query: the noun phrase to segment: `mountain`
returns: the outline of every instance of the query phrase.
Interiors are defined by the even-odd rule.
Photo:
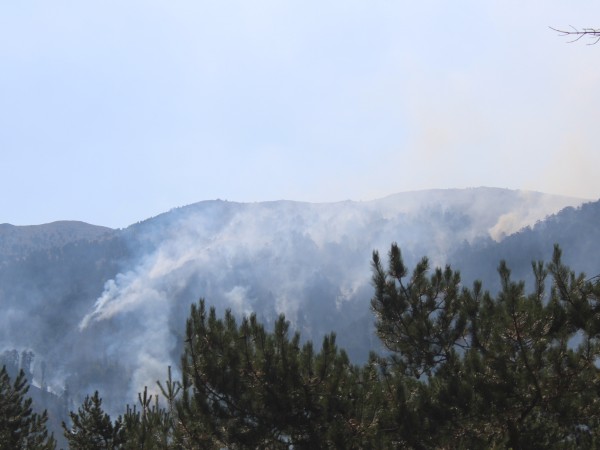
[[[6,248],[0,268],[0,350],[31,350],[36,356],[30,367],[34,377],[59,395],[67,384],[70,398],[63,401],[77,405],[85,395],[99,388],[109,409],[120,407],[147,384],[150,388],[165,375],[168,364],[177,367],[182,345],[181,337],[190,304],[203,297],[220,311],[229,308],[239,315],[254,312],[268,325],[282,312],[304,338],[319,341],[324,333],[337,331],[339,344],[358,362],[366,357],[369,350],[379,348],[373,333],[369,302],[372,295],[370,261],[374,248],[385,254],[393,241],[399,243],[409,266],[428,254],[435,265],[457,261],[467,266],[467,277],[487,278],[489,273],[477,274],[480,268],[493,272],[498,260],[494,260],[490,270],[478,259],[502,255],[497,248],[528,231],[532,249],[520,246],[530,252],[542,247],[552,248],[552,235],[541,237],[546,217],[568,207],[579,206],[584,200],[537,193],[488,188],[456,190],[437,190],[403,193],[372,201],[319,204],[285,201],[254,203],[206,201],[175,209],[118,231],[70,221],[33,227],[1,226],[13,234],[0,234],[0,249]],[[592,217],[581,212],[589,206],[571,210],[571,222],[593,228]],[[579,230],[569,241],[573,246],[583,238]]]
[[[578,272],[584,272],[590,277],[600,275],[600,201],[583,204],[576,208],[568,207],[531,226],[526,227],[496,243],[484,243],[480,242],[476,245],[466,245],[456,251],[452,258],[453,264],[460,268],[464,280],[482,279],[490,291],[500,289],[499,279],[495,271],[500,260],[505,260],[512,272],[513,278],[533,281],[531,262],[541,260],[550,262],[554,244],[558,244],[563,252],[563,262]]]
[[[48,224],[25,226],[16,226],[9,224],[0,224],[0,263],[11,258],[22,258],[34,251],[47,250],[52,248],[61,247],[69,243],[80,241],[95,241],[109,236],[115,231],[106,227],[92,225],[77,221],[59,221]]]

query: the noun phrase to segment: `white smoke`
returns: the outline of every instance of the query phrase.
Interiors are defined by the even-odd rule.
[[[519,191],[519,197],[521,201],[517,203],[513,209],[503,214],[498,218],[496,223],[489,230],[490,236],[496,241],[500,241],[506,237],[528,226],[532,226],[538,221],[542,220],[551,214],[569,206],[579,206],[586,200],[582,199],[574,199],[570,197],[550,196],[544,195],[540,193],[527,191]]]
[[[91,311],[84,316],[79,325],[82,333],[100,323],[120,322],[114,329],[114,338],[119,340],[118,354],[133,367],[130,390],[133,394],[163,378],[167,365],[178,366],[172,353],[178,344],[174,327],[182,329],[183,321],[172,324],[173,313],[202,296],[221,309],[229,308],[239,316],[256,312],[265,319],[283,313],[294,325],[305,324],[304,332],[321,331],[315,323],[338,327],[329,316],[343,309],[346,302],[363,302],[368,310],[368,298],[357,298],[370,279],[369,261],[373,248],[384,254],[395,240],[409,256],[435,255],[440,259],[457,244],[486,236],[496,239],[540,219],[566,205],[576,203],[571,199],[546,198],[540,194],[517,194],[513,191],[472,189],[461,191],[438,191],[403,194],[376,201],[360,203],[308,204],[289,202],[246,204],[211,202],[202,208],[193,205],[163,218],[160,227],[150,221],[144,228],[145,238],[153,243],[152,250],[140,258],[136,266],[108,281]]]

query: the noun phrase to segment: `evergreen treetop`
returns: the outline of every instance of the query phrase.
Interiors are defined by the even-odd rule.
[[[577,275],[562,263],[560,249],[556,246],[551,263],[533,262],[535,281],[528,293],[523,282],[514,282],[504,261],[498,266],[501,288],[495,295],[484,290],[480,281],[464,287],[459,273],[449,266],[432,270],[426,257],[411,271],[405,266],[399,246],[391,245],[386,268],[377,251],[373,255],[374,295],[370,303],[376,318],[376,331],[388,352],[381,356],[372,354],[365,366],[354,365],[336,344],[335,335],[327,335],[317,351],[310,342],[301,343],[299,333],[290,334],[290,325],[282,315],[268,332],[253,314],[238,322],[230,310],[220,319],[213,308],[207,310],[204,300],[192,306],[186,327],[184,352],[181,364],[181,381],[173,380],[169,369],[167,382],[157,384],[168,403],[164,409],[146,389],[139,396],[139,409],[131,408],[113,424],[100,408],[98,393],[85,401],[68,432],[87,427],[113,438],[114,448],[175,449],[368,449],[397,448],[420,449],[486,449],[491,448],[538,449],[596,448],[600,432],[600,285],[597,279]]]
[[[46,410],[41,414],[34,413],[32,409],[32,400],[26,396],[29,389],[29,385],[25,376],[25,372],[21,370],[12,383],[5,366],[4,365],[0,371],[0,450],[54,450],[56,446],[54,437],[47,432],[46,425],[48,418]]]
[[[429,262],[423,258],[409,277],[398,246],[393,244],[389,253],[388,269],[384,269],[377,251],[373,256],[375,295],[372,301],[378,335],[390,351],[388,378],[420,380],[422,394],[420,415],[432,424],[422,428],[422,442],[429,442],[432,447],[450,445],[468,448],[488,448],[492,445],[510,447],[514,449],[594,447],[599,430],[600,406],[600,374],[597,366],[600,356],[599,328],[600,286],[593,280],[586,280],[584,275],[577,275],[561,263],[561,250],[556,246],[551,264],[533,263],[535,283],[531,292],[526,294],[524,283],[511,281],[510,271],[503,261],[498,268],[502,288],[495,297],[484,291],[477,281],[471,289],[460,285],[460,274],[449,267],[429,273]],[[548,275],[551,282],[550,293],[546,292]]]

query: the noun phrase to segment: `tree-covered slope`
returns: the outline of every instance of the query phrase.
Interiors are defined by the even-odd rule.
[[[40,225],[16,226],[9,224],[0,224],[0,264],[12,258],[22,258],[33,252],[55,248],[79,241],[95,241],[112,236],[116,231],[106,227],[93,225],[77,221],[58,221],[51,223]]]
[[[373,334],[369,303],[372,292],[370,280],[370,257],[373,249],[387,249],[392,241],[399,242],[409,265],[430,254],[434,263],[441,263],[463,249],[478,250],[480,241],[494,249],[495,240],[523,225],[531,225],[567,205],[580,204],[580,200],[527,192],[480,188],[476,189],[427,191],[399,194],[375,201],[316,204],[286,201],[258,203],[208,201],[186,206],[107,234],[99,234],[96,239],[77,239],[54,246],[31,249],[0,264],[0,302],[4,313],[0,318],[0,349],[32,350],[36,356],[32,372],[39,379],[42,360],[47,368],[46,382],[58,392],[67,381],[71,394],[79,400],[97,388],[102,390],[107,408],[128,394],[134,395],[141,386],[154,383],[170,362],[175,368],[183,347],[183,326],[191,303],[203,296],[221,312],[230,307],[237,316],[254,312],[268,327],[284,312],[293,329],[301,331],[303,338],[319,341],[324,334],[334,330],[353,360],[364,360],[369,350],[379,345]],[[553,241],[545,247],[550,251]]]
[[[554,244],[558,244],[564,251],[564,261],[570,266],[578,271],[584,272],[590,277],[600,274],[600,201],[581,204],[579,207],[569,207],[513,234],[498,242],[483,240],[468,244],[458,249],[449,258],[459,266],[464,280],[482,279],[490,289],[499,289],[499,284],[496,270],[499,260],[505,260],[515,276],[521,279],[530,280],[532,276],[531,265],[532,261],[547,260],[551,257]]]

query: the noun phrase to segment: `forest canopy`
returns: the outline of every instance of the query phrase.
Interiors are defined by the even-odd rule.
[[[400,248],[393,243],[385,261],[374,251],[372,260],[374,293],[371,302],[377,333],[386,350],[382,355],[372,354],[365,365],[352,364],[345,351],[337,347],[334,333],[326,336],[318,348],[290,331],[290,323],[281,315],[270,331],[253,315],[237,320],[229,310],[221,317],[202,300],[192,306],[186,326],[179,379],[174,380],[169,367],[166,380],[157,384],[160,396],[142,389],[135,406],[126,406],[122,415],[113,420],[103,409],[100,393],[90,394],[62,429],[71,449],[220,449],[271,448],[275,449],[480,448],[594,448],[600,432],[599,372],[600,342],[600,285],[596,278],[587,278],[564,265],[557,246],[550,263],[533,262],[534,286],[512,280],[509,267],[501,261],[498,270],[502,288],[495,294],[485,291],[480,281],[469,287],[462,284],[460,273],[449,266],[432,269],[425,257],[411,270],[405,265]],[[23,376],[11,384],[4,369],[0,386],[0,436],[37,436],[35,441],[20,448],[53,448],[54,439],[44,433],[45,415],[34,415],[29,422],[36,428],[14,427],[14,415],[26,416],[29,406],[24,396]]]

